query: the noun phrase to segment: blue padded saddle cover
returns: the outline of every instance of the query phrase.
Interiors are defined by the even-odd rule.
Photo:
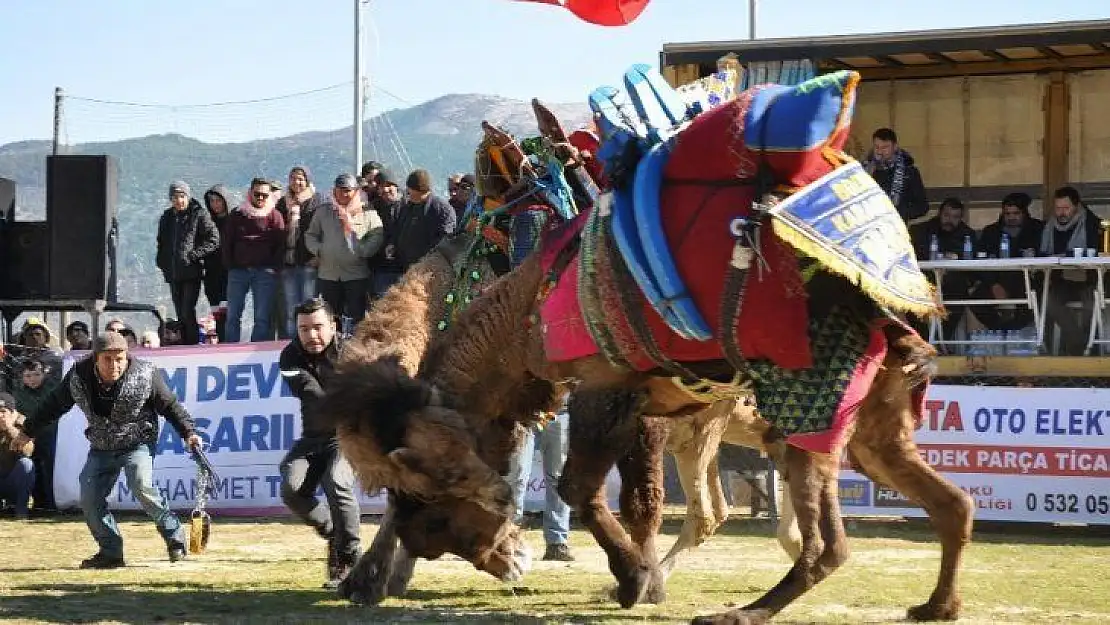
[[[671,328],[686,338],[704,341],[713,339],[713,333],[688,291],[675,263],[664,228],[660,202],[663,171],[670,152],[670,141],[655,145],[641,160],[637,167],[632,191],[638,235],[644,253],[648,261],[651,274],[663,297],[664,303],[682,325]]]
[[[679,130],[680,126],[687,118],[688,109],[684,101],[674,88],[669,85],[658,71],[645,64],[638,64],[631,67],[624,75],[625,88],[641,121],[646,128],[646,138],[653,144],[667,139]]]
[[[641,245],[637,230],[631,189],[616,189],[611,192],[611,216],[610,223],[611,233],[626,266],[648,302],[660,315],[671,328],[684,328],[682,323],[666,303],[651,274],[648,260]]]

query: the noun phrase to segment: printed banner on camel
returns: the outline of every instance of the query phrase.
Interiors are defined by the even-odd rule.
[[[195,348],[168,348],[134,352],[137,357],[150,360],[159,368],[168,385],[196,421],[198,432],[221,479],[207,509],[224,514],[260,515],[289,513],[281,500],[279,464],[301,432],[299,401],[291,394],[280,375],[278,360],[283,343],[275,342]],[[161,419],[154,473],[156,485],[162,490],[174,510],[191,511],[195,501],[197,467],[174,429]],[[90,448],[84,434],[87,418],[76,406],[59,423],[54,479],[55,500],[62,509],[80,507],[79,476]],[[535,454],[524,507],[531,511],[543,510],[545,486],[540,453]],[[111,508],[134,510],[140,508],[121,474],[108,498]],[[385,508],[385,495],[368,496],[360,490],[363,513],[381,513]],[[616,508],[617,479],[614,472],[610,477],[611,505]],[[66,359],[67,371],[73,360]]]
[[[1068,389],[950,386],[931,387],[925,417],[915,437],[923,459],[974,498],[976,519],[983,520],[1100,524],[1110,524],[1110,389]],[[880,515],[925,516],[925,512],[895,490],[874,484],[845,465],[840,482],[841,501],[845,515],[864,516]]]

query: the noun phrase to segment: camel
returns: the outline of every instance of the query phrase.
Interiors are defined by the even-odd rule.
[[[366,317],[357,324],[353,338],[343,350],[344,363],[367,363],[382,358],[396,358],[402,368],[414,376],[426,351],[442,332],[441,323],[449,317],[447,294],[455,292],[458,261],[473,242],[475,234],[462,234],[449,239],[407,272],[399,284],[371,306]],[[671,424],[678,470],[688,497],[688,512],[680,536],[662,563],[666,574],[670,574],[680,553],[703,542],[728,516],[714,462],[718,443],[689,446],[684,443],[706,427],[721,429],[730,443],[753,446],[754,442],[731,424],[739,419],[756,419],[750,408],[739,409],[736,402],[723,402],[721,406]],[[416,557],[398,541],[397,494],[391,496],[375,539],[349,579],[338,589],[342,595],[360,603],[376,604],[388,597],[403,594],[414,571]],[[497,127],[485,125],[487,137],[478,151],[478,167],[483,199],[511,197],[516,188],[519,197],[524,158],[514,140]],[[489,445],[479,454],[499,475],[507,472],[507,461],[523,432],[515,420],[498,420],[477,439]],[[496,567],[495,575],[515,580],[528,569],[528,557],[522,545],[509,538],[503,558],[490,564]],[[780,527],[780,539],[791,558],[797,555],[800,542],[787,502]],[[566,138],[553,115],[538,101],[533,102],[543,135],[565,142]],[[355,468],[374,465],[362,462],[361,439],[340,434],[341,446]],[[481,279],[473,285],[476,293],[489,286],[496,273],[484,258],[477,265]],[[370,491],[383,482],[382,476],[359,472],[362,482]],[[496,154],[504,166],[499,168],[489,154]],[[711,479],[705,479],[711,467],[713,471]]]
[[[643,317],[580,319],[602,325],[608,336],[590,331],[598,343],[628,332],[620,324],[650,324],[656,366],[629,366],[635,350],[623,364],[599,350],[573,357],[553,358],[544,315],[568,272],[590,232],[589,218],[601,222],[602,246],[613,237],[605,204],[580,221],[548,232],[539,249],[464,310],[443,339],[430,346],[415,378],[392,358],[350,366],[336,380],[324,407],[342,433],[367,452],[351,462],[402,497],[442,511],[468,506],[500,520],[498,527],[469,527],[474,515],[423,512],[431,521],[420,526],[421,540],[464,557],[487,571],[489,553],[505,553],[505,538],[515,530],[503,500],[503,480],[479,459],[476,432],[492,420],[523,414],[536,395],[528,390],[539,382],[574,385],[569,405],[571,450],[558,488],[606,552],[622,607],[631,607],[663,586],[654,546],[662,487],[659,468],[665,430],[651,422],[698,413],[724,397],[755,394],[762,418],[750,431],[784,471],[802,539],[801,553],[780,583],[748,606],[693,620],[697,623],[764,623],[842,565],[849,555],[838,503],[839,452],[846,447],[854,467],[875,481],[896,489],[925,508],[941,540],[941,569],[931,597],[907,613],[914,620],[956,619],[961,605],[957,581],[963,549],[970,541],[972,505],[969,497],[926,465],[912,441],[925,387],[934,372],[936,352],[885,306],[906,303],[923,282],[911,252],[895,298],[868,268],[810,247],[795,252],[781,239],[790,233],[778,227],[787,217],[766,208],[815,189],[832,174],[854,172],[859,166],[840,151],[848,132],[858,73],[839,72],[793,87],[762,87],[693,121],[671,149],[667,175],[688,164],[680,155],[717,155],[700,177],[672,177],[684,193],[695,194],[696,227],[736,236],[735,248],[698,248],[699,262],[724,269],[726,287],[739,272],[744,289],[729,291],[707,279],[689,286],[701,311],[721,304],[716,340],[697,345],[710,355],[673,359],[658,347],[692,331],[650,301],[637,298]],[[801,429],[783,431],[791,424],[775,417],[777,393],[786,391],[786,381],[825,371],[816,364],[783,366],[774,347],[805,339],[811,347],[832,330],[838,342],[857,341],[868,357],[850,361],[845,383],[859,395],[817,396],[819,402],[836,399],[832,435]],[[902,263],[909,238],[886,196],[871,195],[866,220],[841,219],[845,232],[867,226],[890,246],[889,263]],[[771,346],[743,338],[759,324],[728,325],[766,303],[757,297],[767,297],[776,328]],[[632,532],[627,534],[609,511],[604,494],[604,477],[615,464],[622,473],[621,513]],[[857,176],[842,190],[848,198],[869,192],[875,184]],[[779,141],[807,123],[805,150]],[[719,185],[712,166],[743,174]],[[691,207],[673,203],[667,208],[670,221]],[[694,391],[695,380],[717,389],[711,394]],[[632,271],[629,258],[609,269]],[[726,318],[744,296],[740,317]],[[663,184],[663,204],[677,195]],[[829,373],[845,363],[821,361]],[[925,305],[912,311],[938,312]]]

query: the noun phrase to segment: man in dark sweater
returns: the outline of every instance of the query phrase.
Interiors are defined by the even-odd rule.
[[[909,230],[916,257],[921,260],[930,259],[930,247],[932,239],[936,236],[940,257],[948,259],[962,258],[965,241],[969,238],[973,252],[977,235],[964,220],[965,208],[959,198],[949,197],[942,201],[936,217],[913,226]],[[946,299],[967,299],[972,285],[972,276],[969,272],[953,271],[945,274],[942,290]],[[965,307],[952,307],[947,309],[948,316],[943,323],[943,337],[952,338],[956,328],[965,311]],[[926,272],[931,281],[934,277],[933,272]]]
[[[983,228],[976,250],[994,258],[1002,258],[1002,242],[1004,234],[1008,242],[1008,253],[1010,257],[1027,257],[1036,256],[1040,243],[1044,226],[1043,222],[1032,217],[1028,211],[1033,199],[1026,193],[1010,193],[1003,198],[1000,217],[996,222]],[[1023,274],[1014,271],[980,273],[979,282],[973,293],[974,299],[1009,299],[1025,297],[1026,293]],[[980,306],[974,309],[975,316],[987,327],[993,330],[1019,330],[1029,325],[1033,319],[1031,309],[1019,306],[1004,308]]]
[[[281,268],[284,262],[286,233],[284,219],[275,208],[276,202],[271,182],[256,177],[251,183],[247,201],[243,202],[238,209],[230,214],[225,225],[222,240],[223,261],[228,270],[228,304],[226,334],[226,342],[235,343],[240,342],[242,317],[247,294],[252,294],[254,324],[250,340],[254,342],[270,340],[273,336],[271,321],[277,294]]]
[[[199,344],[199,330],[197,322],[196,308],[202,283],[204,259],[219,249],[220,239],[219,234],[209,212],[192,197],[189,186],[184,181],[177,181],[170,184],[169,193],[171,207],[165,210],[160,218],[157,235],[156,263],[170,287],[171,295],[177,316],[184,325],[184,344],[191,345]]]
[[[192,419],[167,386],[159,371],[152,363],[129,356],[126,340],[119,333],[107,332],[96,338],[93,355],[77,362],[39,407],[22,425],[23,432],[12,441],[11,448],[19,449],[63,416],[76,404],[86,416],[88,423],[85,433],[90,443],[90,451],[79,478],[81,506],[88,526],[99,547],[99,552],[81,562],[81,568],[102,569],[124,567],[123,540],[114,517],[108,509],[106,498],[112,490],[122,468],[129,488],[149,517],[153,519],[166,545],[170,561],[176,562],[186,557],[184,528],[169,507],[162,493],[153,483],[153,461],[158,433],[158,415],[165,417],[192,450],[200,446]]]
[[[382,170],[377,174],[376,195],[373,205],[382,221],[385,239],[379,252],[369,260],[372,273],[371,282],[371,298],[375,300],[383,296],[386,291],[402,277],[404,271],[396,252],[396,240],[397,228],[403,204],[398,182],[390,170]]]
[[[293,394],[301,400],[302,437],[296,441],[280,464],[283,500],[290,509],[328,541],[326,588],[337,588],[360,557],[360,510],[354,487],[355,478],[352,468],[340,453],[335,429],[321,422],[316,412],[336,363],[340,349],[333,314],[324,300],[318,297],[303,302],[295,308],[297,335],[282,351],[279,361],[282,375]],[[320,485],[324,490],[326,503],[319,501],[315,494]]]
[[[400,211],[395,230],[395,253],[403,272],[438,245],[443,237],[455,231],[455,212],[448,202],[432,193],[430,174],[425,170],[419,169],[412,172],[406,180],[408,201],[404,203]]]

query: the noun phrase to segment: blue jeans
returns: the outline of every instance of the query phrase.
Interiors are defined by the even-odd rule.
[[[286,316],[284,332],[281,338],[290,339],[296,336],[296,316],[293,311],[299,304],[317,295],[316,283],[318,270],[314,267],[304,266],[285,266],[281,275]]]
[[[30,496],[35,483],[35,473],[33,461],[29,458],[23,457],[17,459],[15,465],[6,476],[0,476],[0,498],[8,501],[13,504],[17,516],[26,516],[29,511],[28,505]]]
[[[539,431],[530,430],[520,450],[511,460],[510,470],[506,478],[513,491],[518,523],[522,520],[526,489],[530,479],[534,452],[537,448],[541,454],[545,483],[545,505],[543,515],[543,530],[545,541],[548,545],[566,544],[569,531],[571,508],[558,496],[557,487],[568,451],[568,416],[564,411]]]
[[[184,528],[174,513],[170,510],[163,494],[153,483],[154,445],[140,445],[134,449],[115,451],[90,450],[84,467],[79,477],[81,506],[88,526],[101,551],[105,556],[123,558],[123,540],[113,514],[108,510],[107,498],[116,483],[120,470],[123,469],[128,487],[148,516],[153,519],[166,544],[168,549],[185,548],[186,537]]]
[[[272,337],[271,314],[273,308],[279,277],[277,270],[270,268],[251,267],[231,269],[228,274],[228,308],[226,326],[226,337],[228,343],[238,343],[241,339],[241,326],[247,292],[252,293],[254,324],[251,335],[251,342],[267,341]]]

